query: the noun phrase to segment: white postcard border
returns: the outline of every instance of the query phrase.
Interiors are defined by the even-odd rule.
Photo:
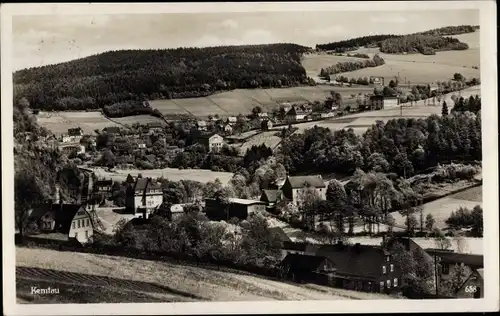
[[[492,1],[470,1],[358,2],[246,3],[132,4],[4,4],[0,7],[1,16],[2,110],[2,172],[3,280],[5,315],[80,315],[97,314],[104,315],[121,314],[125,315],[140,314],[226,314],[235,313],[243,314],[310,313],[437,312],[495,311],[499,309],[498,206],[498,147],[496,48],[496,3]],[[483,106],[482,110],[483,164],[483,188],[484,230],[485,290],[484,299],[420,300],[376,300],[364,301],[364,305],[354,300],[321,301],[245,302],[154,303],[92,304],[16,304],[15,287],[15,260],[13,206],[13,149],[12,94],[12,75],[10,62],[12,54],[12,15],[69,14],[134,14],[216,12],[278,11],[399,11],[424,10],[449,10],[480,9],[481,45],[481,95]]]

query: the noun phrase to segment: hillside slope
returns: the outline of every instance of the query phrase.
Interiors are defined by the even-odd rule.
[[[232,46],[200,48],[186,48],[155,50],[132,50],[112,51],[59,64],[21,70],[14,73],[14,97],[16,101],[23,97],[27,98],[32,108],[47,110],[75,110],[94,109],[125,101],[142,101],[147,99],[196,97],[210,95],[217,91],[223,91],[239,88],[276,87],[295,86],[306,82],[305,71],[300,62],[301,54],[311,49],[295,44],[273,44],[267,45]]]
[[[253,276],[205,269],[169,263],[101,255],[65,252],[43,249],[16,248],[16,256],[17,296],[20,301],[38,303],[70,302],[74,303],[99,302],[141,302],[208,301],[289,300],[325,300],[348,299],[390,299],[390,296],[349,291],[318,286],[298,285],[275,281]],[[41,288],[48,286],[61,288],[58,296],[45,296],[35,297],[29,294],[30,287],[36,284]]]

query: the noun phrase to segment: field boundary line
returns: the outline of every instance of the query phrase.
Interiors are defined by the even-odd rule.
[[[127,125],[120,122],[116,121],[113,119],[109,117],[103,113],[101,114],[108,120],[125,128],[130,130],[130,126],[129,128]]]
[[[231,114],[225,110],[214,101],[209,97],[211,96],[206,96],[207,100],[208,100],[217,107],[227,114]]]
[[[190,115],[196,119],[198,119],[198,117],[193,114],[193,113],[189,111],[183,106],[182,106],[176,102],[175,103],[174,99],[170,99],[172,102],[173,103],[177,106],[185,111]]]

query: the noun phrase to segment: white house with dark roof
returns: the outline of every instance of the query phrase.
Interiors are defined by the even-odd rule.
[[[152,178],[137,178],[135,182],[128,187],[126,195],[126,209],[135,215],[138,213],[142,213],[146,216],[163,203],[163,191],[160,185],[152,180]]]
[[[82,138],[83,138],[84,134],[84,132],[82,128],[78,127],[76,128],[72,128],[68,129],[68,133],[66,135],[62,135],[62,137],[61,141],[64,143],[79,143]]]
[[[299,205],[302,199],[302,192],[309,188],[314,190],[318,195],[321,200],[326,200],[326,190],[327,186],[323,179],[321,175],[313,175],[311,176],[288,176],[285,182],[281,188],[284,197],[292,201],[295,205]]]
[[[228,117],[226,121],[227,123],[232,125],[237,123],[237,117],[233,116],[229,116],[231,117]]]
[[[197,121],[196,125],[199,131],[206,131],[207,129],[207,122],[202,120],[198,120],[200,121]]]

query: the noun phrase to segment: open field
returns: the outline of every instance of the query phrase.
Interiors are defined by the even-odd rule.
[[[94,168],[84,167],[93,170],[98,178],[102,178],[111,179],[115,181],[125,181],[128,174],[130,174],[135,177],[140,174],[144,177],[149,177],[156,178],[163,177],[173,181],[188,180],[197,181],[205,183],[219,179],[223,185],[226,185],[232,177],[234,173],[226,172],[218,172],[202,169],[178,169],[170,168],[146,170],[132,169],[115,169],[112,173],[102,168]]]
[[[132,125],[136,123],[146,124],[155,122],[164,123],[164,120],[160,118],[149,115],[135,115],[137,116],[132,116],[116,118],[112,118],[111,120],[120,124],[127,125]]]
[[[460,73],[468,78],[480,78],[480,70],[471,68],[474,66],[480,68],[480,58],[479,47],[480,31],[477,32],[453,36],[468,44],[470,49],[461,51],[450,51],[438,52],[434,55],[410,54],[405,55],[401,54],[390,54],[380,53],[378,48],[362,48],[350,53],[365,53],[371,56],[377,53],[385,60],[386,64],[378,67],[366,68],[346,73],[338,74],[351,78],[378,76],[385,78],[385,84],[399,75],[401,84],[409,81],[413,84],[421,83],[425,84],[437,81],[450,80],[454,73]],[[307,75],[316,80],[321,69],[332,65],[340,61],[345,61],[346,57],[342,57],[320,54],[315,55],[311,54],[305,56],[302,63],[307,72]]]
[[[97,111],[87,112],[81,111],[83,112],[41,112],[36,116],[39,124],[45,127],[51,131],[56,135],[67,133],[68,129],[71,128],[81,127],[86,134],[94,134],[94,130],[98,129],[101,130],[106,127],[115,126],[120,126],[120,125],[107,119],[102,113]]]
[[[483,206],[482,197],[482,186],[475,187],[462,192],[451,195],[425,204],[423,205],[424,209],[424,218],[429,213],[433,215],[436,222],[435,227],[442,229],[447,227],[445,221],[451,214],[451,212],[455,211],[460,207],[465,207],[471,209],[477,205]],[[405,218],[398,213],[391,213],[398,225],[405,225]],[[419,214],[415,214],[418,220]]]
[[[17,297],[34,303],[43,303],[43,297],[30,295],[30,288],[36,284],[42,288],[45,284],[62,289],[58,296],[52,296],[53,300],[78,303],[89,302],[129,302],[216,301],[281,300],[324,300],[347,299],[390,299],[391,297],[384,295],[356,292],[325,287],[285,283],[250,275],[218,271],[171,263],[102,255],[66,252],[61,252],[45,249],[16,248],[16,275]]]
[[[247,139],[247,141],[240,146],[235,148],[239,148],[241,156],[244,155],[248,149],[249,149],[253,146],[259,146],[263,144],[273,149],[281,142],[281,138],[274,135],[278,132],[274,130],[275,131],[269,131],[260,133]]]
[[[249,114],[255,106],[260,106],[266,112],[278,107],[280,102],[314,101],[318,100],[323,101],[330,95],[330,91],[334,90],[342,94],[344,98],[348,98],[353,94],[373,92],[373,88],[368,86],[346,87],[338,87],[334,88],[330,86],[321,85],[313,87],[311,86],[276,89],[239,89],[218,93],[207,97],[165,100],[157,100],[149,102],[152,107],[159,110],[164,115],[171,114],[190,114],[202,118],[212,115],[218,114],[220,117],[224,117],[241,114]]]
[[[436,105],[424,105],[424,100],[416,102],[411,107],[409,103],[403,104],[403,110],[399,107],[387,108],[381,110],[356,113],[340,118],[332,118],[322,121],[306,122],[293,125],[299,128],[299,131],[302,132],[315,126],[327,127],[333,130],[352,128],[357,134],[361,135],[378,120],[386,122],[391,119],[406,118],[425,118],[431,115],[441,115],[442,106],[436,100]],[[477,95],[481,96],[480,86],[476,86],[445,95],[440,102],[447,101],[450,111],[454,104],[451,98],[453,94],[466,98]],[[428,104],[432,104],[432,100],[428,99]]]

